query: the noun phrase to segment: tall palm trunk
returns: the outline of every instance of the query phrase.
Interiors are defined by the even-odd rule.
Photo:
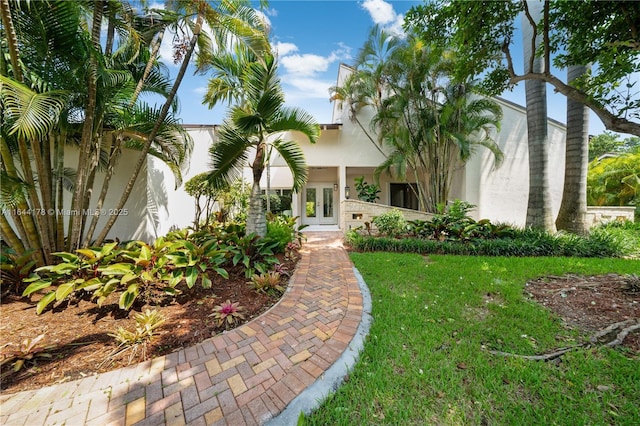
[[[72,213],[70,217],[68,250],[72,250],[80,248],[80,242],[83,224],[82,211],[85,199],[86,185],[90,171],[90,161],[93,147],[94,137],[94,122],[96,110],[97,96],[97,59],[92,55],[89,61],[89,69],[87,75],[87,101],[84,113],[84,119],[76,179],[71,207]],[[100,30],[102,21],[103,3],[101,0],[96,0],[94,6],[92,28],[92,43],[96,50],[100,51]]]
[[[107,168],[103,182],[102,188],[97,202],[95,211],[98,212],[102,211],[117,161],[120,156],[122,148],[122,137],[117,135],[112,147]],[[137,83],[134,93],[129,103],[129,107],[133,107],[137,100],[140,94],[157,58],[158,54],[163,38],[165,28],[163,26],[152,42],[150,56],[145,67],[143,74]],[[94,215],[87,231],[83,245],[88,245],[92,239],[99,220],[99,216]]]
[[[139,80],[137,84],[133,95],[129,105],[131,107],[135,104],[150,73],[157,58],[159,50],[161,46],[165,30],[163,26],[156,36],[151,44],[151,50],[149,59],[146,65],[142,76]]]
[[[248,211],[246,227],[246,233],[251,234],[252,233],[262,237],[266,236],[266,218],[263,209],[262,198],[260,183],[264,169],[266,150],[265,142],[261,142],[256,149],[256,156],[252,166],[253,182]]]
[[[0,13],[6,36],[12,70],[13,78],[18,82],[22,83],[24,79],[19,59],[19,52],[17,38],[12,18],[8,0],[0,0]],[[40,234],[38,219],[30,215],[23,215],[11,215],[13,220],[16,224],[17,229],[23,234],[23,240],[27,243],[29,248],[34,250],[34,259],[40,264],[44,264],[46,256],[43,250]],[[12,155],[4,138],[1,142],[1,157],[4,163],[5,169],[10,176],[18,178],[17,170],[13,161]],[[36,196],[36,204],[30,207],[24,200],[17,204],[17,208],[22,211],[29,211],[31,208],[36,209],[38,204],[37,195],[34,190],[29,193],[30,197]],[[25,159],[29,160],[28,148],[26,143],[23,138],[19,138],[19,152],[21,159]],[[23,170],[27,183],[33,183],[33,177],[29,170]],[[30,163],[26,165],[30,170]]]
[[[204,9],[207,5],[200,1],[196,22],[188,48],[184,55],[182,63],[173,86],[161,110],[157,120],[142,149],[139,157],[135,165],[131,176],[115,209],[119,211],[124,208],[125,204],[129,197],[134,186],[138,176],[146,161],[150,147],[165,119],[176,95],[182,81],[201,32],[204,18]],[[106,224],[96,240],[96,244],[101,244],[117,219],[118,215],[111,215]]]
[[[556,228],[579,234],[588,234],[588,226],[586,218],[587,210],[587,191],[588,147],[589,139],[588,135],[589,109],[583,104],[567,98],[567,126],[566,141],[565,174],[562,200],[556,223]],[[567,78],[568,83],[583,75],[590,68],[586,66],[569,66]]]
[[[534,80],[527,80],[525,84],[527,121],[529,166],[529,193],[526,220],[526,226],[553,232],[555,231],[550,201],[548,163],[548,144],[546,83]],[[535,58],[535,52],[540,43],[535,26],[540,18],[543,7],[542,2],[529,0],[525,4],[529,9],[531,21],[525,16],[523,20],[523,27],[525,72],[544,72],[545,68],[542,58]]]

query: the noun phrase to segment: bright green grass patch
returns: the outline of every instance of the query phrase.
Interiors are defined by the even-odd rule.
[[[351,257],[370,288],[373,304],[372,313],[374,320],[361,357],[345,384],[315,412],[301,423],[313,425],[422,425],[427,424],[462,425],[497,424],[504,425],[599,424],[640,425],[640,362],[625,348],[578,350],[565,354],[559,363],[529,361],[492,355],[485,349],[532,355],[583,342],[586,336],[564,328],[558,318],[523,295],[526,280],[546,275],[618,273],[637,273],[640,265],[638,260],[565,258],[529,258],[425,256],[393,253],[353,253]]]

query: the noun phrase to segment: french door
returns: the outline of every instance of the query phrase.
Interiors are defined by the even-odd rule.
[[[333,184],[308,184],[303,191],[302,216],[302,223],[309,225],[330,225],[337,224],[337,216],[335,199],[337,194],[333,188]]]

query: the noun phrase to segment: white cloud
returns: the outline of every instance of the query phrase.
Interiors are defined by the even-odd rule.
[[[396,14],[394,10],[392,5],[388,3],[383,0],[365,0],[361,5],[364,9],[368,11],[371,17],[375,24],[385,25],[393,22],[396,18]]]
[[[335,84],[335,82],[312,78],[297,77],[297,78],[290,77],[282,80],[287,102],[294,102],[298,100],[308,99],[312,98],[329,100],[329,87]]]
[[[311,76],[317,73],[325,72],[327,70],[330,63],[329,58],[313,54],[292,54],[294,55],[285,56],[280,58],[280,62],[285,69],[287,73],[299,76]]]
[[[280,51],[279,63],[284,67],[286,74],[296,77],[310,77],[328,70],[330,64],[339,61],[345,61],[351,59],[349,48],[343,44],[339,44],[339,48],[333,51],[327,56],[323,56],[309,53],[301,54],[296,53],[288,55],[284,54]],[[296,46],[289,43],[281,43],[287,45]],[[297,51],[297,48],[292,51]]]
[[[279,57],[283,57],[291,53],[298,51],[298,47],[294,44],[293,43],[281,42],[276,42],[273,46]]]
[[[206,86],[200,86],[195,88],[191,91],[197,94],[205,94],[207,91],[208,90]]]
[[[401,14],[397,14],[393,8],[393,5],[382,0],[365,0],[360,6],[369,13],[375,25],[380,25],[385,30],[395,35],[401,36],[405,35],[402,26],[405,17]]]

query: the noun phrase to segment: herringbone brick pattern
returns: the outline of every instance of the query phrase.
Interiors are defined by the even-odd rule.
[[[240,328],[215,337],[195,346],[155,359],[122,369],[38,390],[0,396],[0,425],[97,425],[259,425],[277,415],[300,393],[315,381],[338,359],[356,333],[362,314],[362,296],[349,259],[341,244],[341,233],[310,233],[288,292],[274,308]]]

